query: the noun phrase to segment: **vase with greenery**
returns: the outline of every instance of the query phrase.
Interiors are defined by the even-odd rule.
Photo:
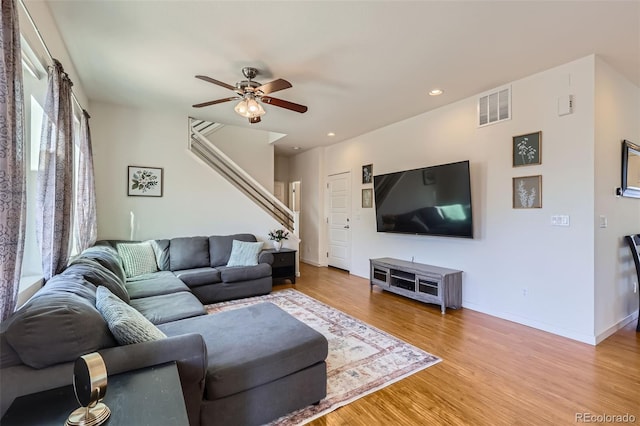
[[[276,251],[280,250],[282,246],[282,240],[287,240],[289,236],[290,232],[285,229],[275,229],[270,231],[269,230],[268,236],[269,234],[269,239],[273,241],[273,244]]]

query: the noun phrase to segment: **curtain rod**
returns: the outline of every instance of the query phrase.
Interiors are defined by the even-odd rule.
[[[47,55],[49,59],[51,67],[54,65],[54,59],[50,51],[41,34],[41,33],[32,17],[23,0],[18,0],[27,16],[30,23],[35,31],[37,36]],[[80,103],[71,87],[71,96],[73,100],[77,105],[81,111],[86,111]]]

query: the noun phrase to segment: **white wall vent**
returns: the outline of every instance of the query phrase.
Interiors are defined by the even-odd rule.
[[[504,87],[492,90],[481,95],[478,100],[478,126],[481,127],[499,122],[505,120],[511,119],[511,86]]]

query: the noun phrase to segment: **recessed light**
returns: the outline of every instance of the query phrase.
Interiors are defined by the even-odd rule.
[[[291,148],[294,150],[298,150],[302,149],[298,146],[295,146]]]
[[[429,90],[429,95],[432,96],[438,96],[442,94],[443,94],[443,90],[439,89],[434,89],[430,91]]]
[[[335,133],[334,132],[331,132],[327,133],[327,136],[330,137],[334,137],[335,135]]]

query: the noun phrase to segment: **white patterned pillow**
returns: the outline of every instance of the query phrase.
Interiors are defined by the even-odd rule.
[[[166,338],[167,336],[139,312],[135,309],[125,303],[103,286],[98,286],[96,293],[96,307],[106,322],[112,334],[120,345],[125,345],[157,340]]]
[[[263,247],[263,242],[246,242],[237,240],[233,240],[231,254],[228,262],[226,266],[253,266],[258,264],[258,256]]]
[[[117,245],[117,251],[122,261],[125,272],[127,278],[129,278],[144,274],[156,272],[158,271],[157,263],[154,250],[150,242],[135,243],[122,243]]]

